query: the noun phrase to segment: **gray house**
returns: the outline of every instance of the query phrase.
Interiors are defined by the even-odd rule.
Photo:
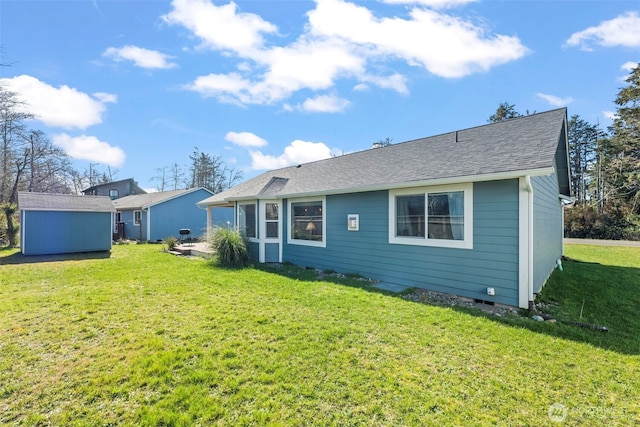
[[[101,184],[90,187],[82,191],[83,195],[108,196],[112,200],[132,195],[146,194],[146,191],[139,187],[137,183],[133,178],[127,179]]]
[[[113,214],[115,210],[112,202],[109,197],[95,196],[84,196],[61,194],[18,192],[18,207],[20,211],[20,245],[23,255],[59,254],[81,252],[110,251],[112,242],[111,235]]]
[[[290,262],[298,265],[347,273],[352,272],[387,283],[434,290],[507,305],[527,307],[541,289],[563,254],[563,203],[570,198],[566,108],[509,120],[267,172],[200,202],[211,214],[213,207],[232,206],[235,210],[237,228],[251,241],[253,256],[260,262]]]
[[[116,227],[124,234],[120,237],[145,241],[157,241],[164,240],[170,236],[178,237],[180,229],[191,229],[191,237],[196,237],[206,234],[207,220],[207,215],[204,208],[197,207],[196,203],[206,197],[210,197],[214,193],[204,188],[192,188],[185,190],[176,190],[127,196],[113,201],[116,211]]]

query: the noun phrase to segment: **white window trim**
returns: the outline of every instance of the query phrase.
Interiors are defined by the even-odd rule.
[[[240,206],[255,205],[255,229],[254,231],[255,237],[245,237],[248,241],[253,242],[259,242],[259,233],[261,229],[259,225],[260,219],[259,205],[258,200],[253,201],[245,202],[238,202],[237,207],[237,212],[236,219],[237,229],[240,229]]]
[[[287,213],[287,244],[297,245],[319,247],[326,247],[326,196],[321,196],[319,197],[310,197],[291,199],[288,200]],[[322,204],[322,242],[298,239],[293,239],[291,231],[293,218],[292,205],[293,203],[306,202],[311,202],[314,201],[320,201]]]
[[[134,210],[133,213],[133,222],[135,226],[140,226],[142,221],[142,211],[140,210]],[[140,220],[138,221],[136,221],[136,211],[137,213],[138,211]]]
[[[389,190],[389,244],[396,244],[426,246],[467,249],[473,249],[473,183],[462,184],[422,187],[410,188],[394,190]],[[396,236],[396,196],[417,195],[424,194],[426,200],[428,193],[454,192],[457,191],[464,191],[464,240],[428,239],[428,230],[425,234],[425,237],[410,237]],[[425,225],[428,225],[428,212],[425,212]],[[425,208],[429,205],[425,202]]]

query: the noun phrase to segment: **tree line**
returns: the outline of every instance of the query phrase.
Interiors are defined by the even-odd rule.
[[[571,115],[568,124],[569,159],[571,171],[570,184],[575,202],[573,206],[565,209],[565,237],[640,240],[640,65],[637,65],[625,80],[626,84],[619,91],[614,101],[617,108],[611,125],[605,130],[601,129],[599,124],[590,123],[577,115]],[[488,122],[498,122],[522,116],[513,105],[504,101],[489,118]]]

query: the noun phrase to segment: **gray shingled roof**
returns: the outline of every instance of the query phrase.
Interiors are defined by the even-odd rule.
[[[185,189],[151,193],[127,196],[114,200],[113,203],[117,210],[121,210],[140,209],[144,207],[151,206],[192,192],[201,189],[199,188],[194,188],[190,189]]]
[[[18,192],[18,206],[20,210],[61,211],[101,212],[113,212],[115,209],[113,204],[109,197],[103,196],[86,196],[63,194],[42,193],[28,192]]]
[[[415,185],[436,182],[471,180],[480,180],[483,175],[509,175],[518,176],[519,172],[547,174],[553,170],[556,153],[566,125],[566,109],[562,108],[501,122],[391,145],[295,166],[269,171],[200,202],[199,204],[221,204],[226,201],[269,196],[276,198],[316,194],[332,194]]]

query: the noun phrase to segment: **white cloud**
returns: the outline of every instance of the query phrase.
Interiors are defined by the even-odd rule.
[[[163,16],[164,21],[172,25],[181,25],[193,32],[202,42],[204,47],[213,49],[228,50],[245,54],[262,47],[264,40],[262,34],[277,33],[277,27],[254,14],[238,12],[237,5],[233,2],[219,7],[206,0],[175,0],[172,2],[173,10],[168,14]]]
[[[269,170],[325,159],[331,157],[332,150],[328,146],[321,142],[317,143],[299,140],[295,140],[285,148],[283,154],[278,156],[266,155],[258,151],[251,151],[250,153],[252,160],[251,168],[254,170]]]
[[[535,94],[540,98],[546,101],[553,106],[560,107],[569,105],[573,100],[573,98],[571,97],[561,98],[553,95],[540,93]]]
[[[106,109],[105,103],[116,102],[117,96],[105,93],[97,93],[92,96],[65,85],[57,88],[28,75],[21,75],[13,78],[0,79],[0,84],[4,85],[10,90],[17,93],[28,105],[28,111],[35,115],[36,119],[48,126],[59,127],[67,129],[83,129],[102,122],[102,116]]]
[[[617,117],[617,113],[614,111],[603,111],[603,116],[608,119],[613,120]]]
[[[136,66],[147,69],[167,69],[177,67],[177,64],[170,62],[170,56],[157,51],[142,48],[135,46],[128,45],[119,48],[111,47],[105,50],[103,56],[111,58],[116,61],[128,60],[133,61]]]
[[[423,67],[432,74],[446,78],[459,78],[473,73],[486,71],[497,65],[516,60],[527,54],[528,50],[517,37],[495,34],[465,19],[426,9],[425,6],[436,8],[467,3],[471,0],[441,0],[391,1],[395,3],[412,4],[408,17],[375,17],[368,8],[343,0],[317,0],[314,8],[307,13],[308,22],[301,34],[292,43],[277,45],[278,39],[265,41],[265,36],[278,35],[278,28],[255,14],[240,12],[234,2],[221,6],[213,5],[209,0],[173,0],[173,10],[163,18],[168,24],[184,26],[199,39],[202,47],[237,56],[238,62],[236,72],[226,74],[215,72],[198,77],[185,88],[222,102],[240,104],[270,104],[284,102],[296,92],[302,90],[322,91],[333,88],[340,79],[355,79],[354,90],[361,90],[375,86],[404,94],[408,93],[406,77],[399,74],[385,75],[372,69],[383,70],[385,62],[401,60],[409,65]],[[283,109],[292,109],[291,105],[285,103]]]
[[[235,132],[231,131],[226,134],[225,139],[237,145],[244,147],[260,147],[268,145],[268,142],[264,139],[250,132]]]
[[[351,104],[348,100],[332,95],[323,95],[313,98],[307,98],[300,106],[301,111],[311,112],[334,113],[343,111]]]
[[[486,34],[484,29],[462,19],[430,10],[415,8],[410,11],[410,19],[394,18],[376,18],[367,8],[340,0],[318,0],[316,9],[308,13],[312,34],[325,37],[338,37],[360,46],[372,49],[371,55],[379,57],[390,56],[402,59],[409,64],[422,66],[433,74],[446,78],[464,77],[475,72],[486,71],[496,65],[519,59],[529,52],[517,37],[500,35],[490,36]]]
[[[631,71],[640,65],[640,63],[636,62],[628,61],[630,62],[627,62],[621,66],[621,69],[627,71]]]
[[[417,4],[422,5],[436,9],[450,8],[478,1],[479,0],[383,0],[384,3],[393,4]]]
[[[628,12],[613,19],[601,22],[600,24],[575,33],[571,35],[566,44],[570,46],[578,46],[583,50],[589,51],[593,50],[592,45],[597,45],[607,47],[619,46],[636,48],[640,46],[640,18],[636,12]]]
[[[52,136],[52,142],[64,149],[69,156],[75,159],[86,160],[114,167],[121,167],[124,163],[126,156],[124,152],[121,148],[113,146],[106,142],[100,141],[97,137],[84,135],[73,137],[65,133]]]

